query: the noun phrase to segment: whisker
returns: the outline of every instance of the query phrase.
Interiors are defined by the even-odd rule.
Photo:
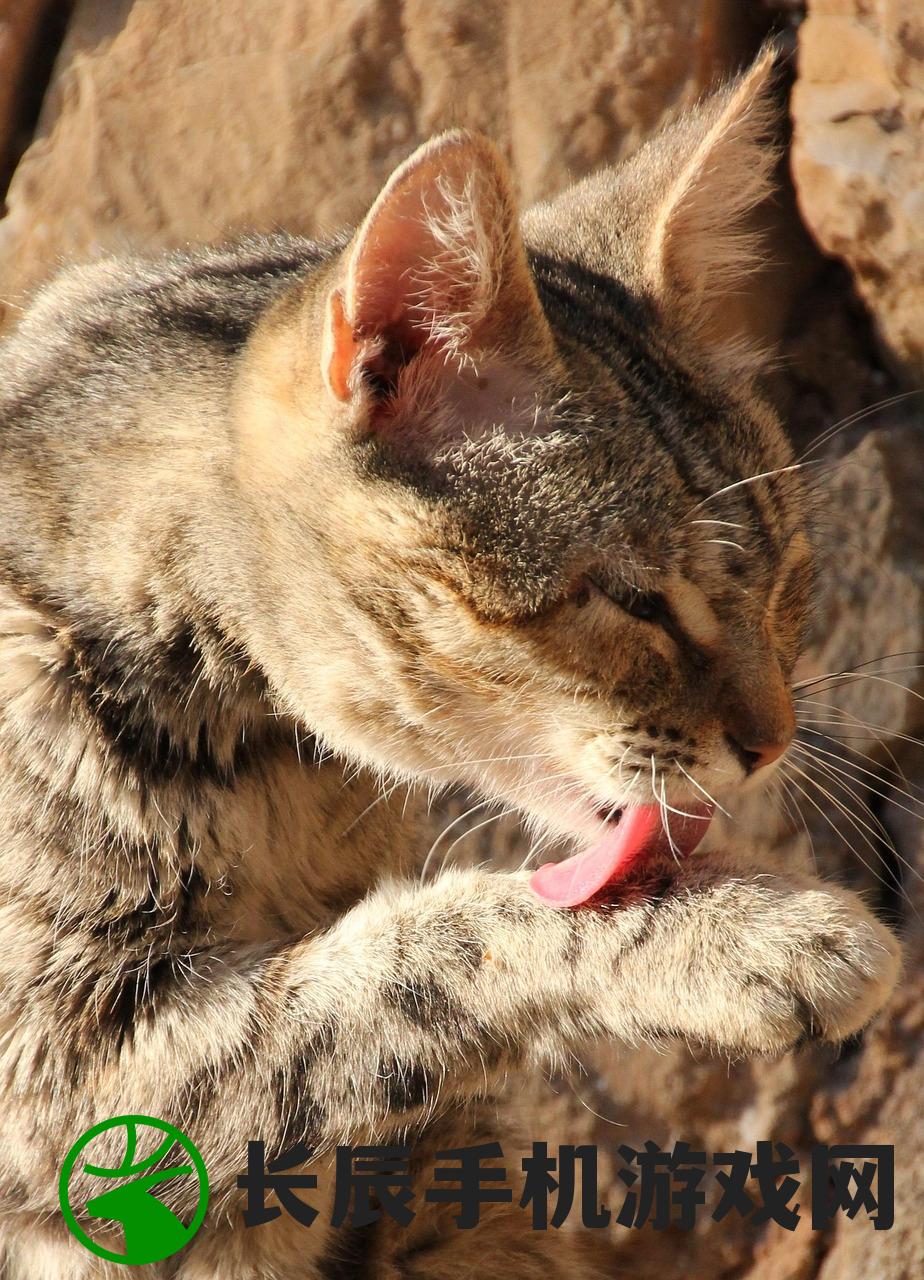
[[[798,750],[812,757],[821,755],[835,762],[847,776],[853,776],[852,771],[873,779],[881,785],[888,786],[893,793],[904,796],[913,804],[921,805],[920,813],[901,804],[891,795],[874,787],[869,783],[856,778],[858,785],[862,784],[872,793],[896,805],[915,817],[924,819],[924,800],[919,800],[908,791],[889,782],[885,782],[879,773],[852,762],[846,762],[836,753],[812,743],[801,743],[796,741],[791,744],[793,750]]]
[[[851,757],[858,757],[865,760],[875,768],[885,785],[895,786],[886,777],[898,779],[903,786],[895,789],[913,799],[911,792],[920,792],[924,797],[924,787],[912,782],[900,765],[894,753],[886,743],[867,734],[863,735],[835,734],[819,729],[807,727],[814,724],[831,724],[838,725],[842,722],[810,719],[799,721],[800,730],[815,737],[822,738],[836,747],[840,747],[849,752]],[[870,753],[861,750],[852,743],[859,740],[866,741],[877,741],[884,752],[893,763],[889,766]],[[852,760],[846,760],[841,753],[840,758],[846,763],[853,764]]]
[[[607,772],[609,777],[615,770],[618,775],[618,785],[624,786],[623,777],[623,765],[626,757],[632,749],[631,742],[624,750],[618,762],[610,766]]]
[[[540,760],[553,758],[553,753],[549,752],[530,753],[501,756],[490,756],[479,759],[470,759],[454,760],[444,765],[439,765],[419,771],[420,776],[438,772],[442,769],[455,769],[520,761]]]
[[[690,509],[687,516],[700,509],[708,503],[723,495],[746,485],[803,469],[808,466],[816,466],[821,464],[815,462],[798,462],[787,466],[766,471],[746,478],[725,486],[702,500]]]
[[[695,819],[701,815],[695,815],[678,809],[667,802],[665,798],[663,801],[664,807],[670,812],[678,816]],[[662,780],[661,789],[663,798],[664,792],[664,780],[662,776]]]
[[[737,542],[727,539],[706,539],[704,545],[712,545],[729,546],[745,554],[745,549]]]
[[[877,412],[890,408],[912,396],[922,394],[921,388],[895,394],[861,410],[856,411],[832,426],[825,429],[810,441],[803,452],[799,456],[799,461],[803,461],[809,457],[837,434]]]
[[[790,781],[780,772],[775,779],[778,784],[779,798],[795,829],[800,823],[808,841],[810,854],[814,868],[817,873],[818,861],[813,836],[805,817],[799,808],[798,803],[787,789]]]
[[[853,667],[825,673],[807,680],[795,682],[792,689],[797,690],[809,684],[835,677],[854,674],[878,662],[884,662],[900,658],[921,656],[921,649],[916,649],[905,651],[898,651],[886,654],[858,663]],[[914,667],[900,668],[899,671],[917,669]],[[894,670],[891,674],[895,674]]]
[[[661,785],[661,794],[659,798],[657,787],[657,768],[653,752],[650,756],[651,772],[651,787],[653,795],[660,811],[662,826],[667,836],[669,847],[675,860],[679,864],[681,859],[679,851],[675,845],[670,831],[669,820],[666,812],[664,795],[665,789],[665,781],[662,776]]]
[[[477,803],[451,821],[438,834],[432,843],[423,861],[418,878],[422,883],[426,878],[430,864],[436,850],[450,832],[474,813],[490,804],[490,800],[485,799]]]
[[[864,782],[854,777],[851,773],[828,760],[816,760],[813,750],[822,751],[822,748],[807,749],[805,745],[798,742],[793,742],[791,750],[796,751],[805,759],[809,760],[831,777],[834,774],[865,788],[871,795],[878,796],[880,800],[886,800],[913,818],[924,819],[924,801],[915,801],[913,796],[909,796],[910,801],[922,805],[920,814],[884,791],[880,791],[878,787],[870,786],[870,782]],[[824,755],[832,756],[833,760],[841,759],[831,751],[823,751]],[[854,765],[855,769],[860,769],[860,765]],[[869,769],[860,772],[870,773]],[[875,777],[874,773],[869,777]]]
[[[864,867],[890,891],[897,890],[905,896],[910,904],[911,900],[898,877],[893,874],[893,883],[888,883],[880,872],[870,865],[862,855],[853,846],[848,846]],[[839,839],[846,844],[845,836],[839,831],[828,814],[799,782],[791,777],[787,780],[810,803]],[[815,786],[823,795],[826,791],[819,783],[797,767],[790,764],[810,785]],[[880,853],[866,836],[860,831],[861,837],[870,848],[881,865],[882,861]],[[827,794],[828,801],[843,811],[834,798]]]
[[[688,780],[706,799],[711,804],[727,817],[732,819],[732,814],[719,803],[678,761],[673,762],[679,770]]]
[[[347,836],[372,809],[390,798],[393,793],[403,784],[403,780],[399,779],[380,794],[361,811],[340,834],[341,839]]]
[[[823,771],[826,779],[831,785],[836,786],[853,801],[859,803],[874,823],[876,830],[854,814],[853,816],[877,840],[890,855],[894,855],[918,880],[924,883],[924,876],[896,849],[890,833],[881,820],[870,808],[868,804],[827,765],[823,762],[813,761],[814,766]],[[836,804],[840,812],[850,820],[851,816],[844,805],[838,803],[834,796],[830,796],[831,801]],[[819,790],[823,790],[816,779],[811,779]]]
[[[499,812],[488,817],[465,831],[452,842],[444,853],[441,864],[444,868],[454,848],[464,840],[468,838],[478,831],[491,824],[517,812],[516,808],[511,806],[503,809]]]
[[[626,1128],[626,1123],[607,1117],[596,1111],[578,1093],[573,1082],[571,1073],[565,1073],[563,1078],[582,1107],[592,1116],[596,1119],[610,1125],[617,1127]]]
[[[919,700],[924,701],[924,695],[909,687],[882,674],[874,673],[853,672],[848,673],[829,684],[815,689],[816,692],[827,692],[863,680],[885,684],[900,690]],[[901,674],[920,669],[924,669],[924,664],[918,664],[914,666],[896,669],[892,674]]]
[[[812,785],[836,807],[859,833],[862,829],[870,837],[880,842],[891,852],[893,848],[891,839],[879,820],[876,820],[884,836],[856,815],[851,813],[835,796],[822,785],[820,781],[789,759],[788,765],[791,769]],[[829,777],[827,780],[833,785],[837,785],[849,795],[852,800],[857,801],[857,795],[837,779]],[[813,762],[818,768],[822,768],[822,762]],[[869,846],[876,852],[875,845]]]
[[[552,791],[551,796],[557,798],[571,792],[584,793],[584,786],[564,771],[559,773],[528,778],[517,786],[510,789],[505,799],[513,800],[512,805],[462,833],[452,844],[443,856],[443,864],[453,848],[473,831],[501,818],[520,811],[515,797],[521,795],[523,791],[557,781],[559,785]],[[450,831],[482,808],[500,802],[489,797],[472,806],[444,827],[433,842],[424,860],[419,876],[421,881],[425,878],[437,848]],[[535,846],[524,861],[524,865],[535,852]],[[551,843],[559,837],[549,836],[546,842]],[[560,779],[568,779],[565,783],[561,783]]]
[[[894,729],[890,726],[864,720],[848,710],[835,704],[821,701],[817,699],[796,698],[795,703],[804,703],[822,707],[837,713],[844,718],[849,718],[854,725],[861,728],[878,731],[898,740],[907,742],[912,745],[924,748],[924,740]],[[888,744],[875,733],[867,733],[866,740],[872,740],[888,751]],[[841,723],[836,721],[826,723]]]
[[[717,519],[706,519],[700,518],[686,522],[692,524],[715,525],[738,529],[744,531],[749,527],[739,523]]]

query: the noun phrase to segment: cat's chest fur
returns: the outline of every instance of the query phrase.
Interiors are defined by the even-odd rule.
[[[208,896],[219,899],[204,907],[217,936],[240,942],[274,942],[327,927],[383,879],[408,875],[413,863],[414,809],[402,789],[392,792],[334,759],[318,764],[298,759],[294,754],[270,762],[253,778],[245,778],[212,806],[201,851],[202,865],[214,868]]]
[[[145,738],[118,734],[118,752],[99,717],[83,715],[73,655],[62,651],[62,640],[33,609],[6,596],[0,615],[3,711],[0,715],[0,835],[4,849],[0,888],[12,897],[28,900],[35,918],[64,919],[75,913],[102,939],[129,929],[133,946],[144,948],[148,940],[201,951],[217,943],[259,947],[326,928],[382,879],[411,872],[415,809],[403,787],[382,788],[369,774],[330,757],[319,759],[315,740],[298,736],[294,725],[281,726],[221,767],[197,757],[178,765],[169,752],[159,764],[166,776],[149,781],[156,769],[132,775],[132,753],[143,754]]]

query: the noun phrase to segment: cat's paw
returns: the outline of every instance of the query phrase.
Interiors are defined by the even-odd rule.
[[[807,1035],[836,1043],[861,1030],[882,1010],[897,984],[901,967],[901,950],[895,935],[861,906],[852,910],[847,903],[826,910],[827,920],[818,927],[807,930],[800,940],[805,948],[795,952],[792,963],[791,990],[801,997],[808,1015]]]
[[[652,906],[638,942],[623,951],[619,968],[622,978],[636,994],[635,1018],[642,1034],[678,1036],[732,1055],[777,1054],[811,1039],[838,1042],[862,1029],[883,1007],[896,984],[901,966],[898,939],[867,910],[856,894],[815,881],[792,882],[778,876],[732,877],[702,865],[678,879]]]
[[[809,889],[768,889],[768,896],[755,908],[735,985],[742,997],[741,1014],[744,1047],[761,1052],[779,1052],[811,1039],[837,1043],[864,1028],[884,1006],[898,981],[902,956],[896,936],[870,913],[853,893],[822,885]]]

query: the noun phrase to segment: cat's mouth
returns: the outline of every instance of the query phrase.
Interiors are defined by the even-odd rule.
[[[535,893],[550,905],[563,908],[582,905],[622,878],[641,863],[656,856],[665,855],[683,858],[692,853],[704,837],[713,815],[713,808],[705,804],[686,804],[683,813],[672,811],[666,815],[659,805],[630,806],[612,815],[602,815],[606,824],[602,836],[587,849],[561,862],[542,865],[532,876],[531,885]]]

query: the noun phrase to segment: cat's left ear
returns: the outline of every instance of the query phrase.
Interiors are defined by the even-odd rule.
[[[653,304],[662,320],[719,369],[734,376],[749,375],[760,367],[765,355],[751,346],[727,300],[761,262],[760,241],[748,219],[749,212],[769,193],[778,153],[771,140],[777,110],[771,90],[780,52],[771,44],[741,77],[674,120],[622,164],[593,173],[552,200],[532,207],[523,221],[528,245],[537,251],[576,262],[599,277],[612,279]]]
[[[345,278],[327,297],[322,356],[323,375],[330,393],[346,403],[363,390],[386,397],[394,389],[402,369],[425,348],[451,358],[479,349],[514,348],[521,357],[532,350],[540,358],[551,342],[523,249],[507,169],[495,147],[483,136],[459,130],[445,134],[418,149],[390,178],[345,253]]]
[[[723,292],[755,267],[759,245],[745,223],[745,215],[767,195],[778,152],[767,139],[772,130],[774,109],[770,92],[779,55],[771,44],[745,73],[680,123],[665,138],[662,194],[656,203],[643,256],[648,286],[664,307],[699,313],[721,299]]]

